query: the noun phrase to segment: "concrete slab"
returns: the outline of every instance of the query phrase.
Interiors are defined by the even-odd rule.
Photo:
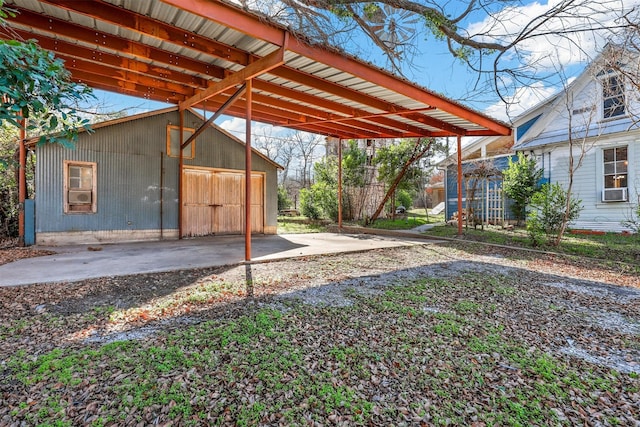
[[[244,262],[244,236],[216,236],[201,238],[165,241],[96,245],[86,245],[51,247],[41,248],[56,251],[54,255],[25,259],[0,266],[0,286],[14,286],[50,282],[66,282],[92,278],[157,272],[238,264]],[[360,251],[372,249],[427,244],[426,240],[412,237],[325,233],[293,234],[258,236],[252,237],[252,261],[261,261],[313,255]]]

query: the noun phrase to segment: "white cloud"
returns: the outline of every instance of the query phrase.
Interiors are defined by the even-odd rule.
[[[503,121],[508,122],[513,118],[527,110],[537,105],[556,93],[556,88],[546,87],[541,83],[537,83],[527,87],[521,87],[516,90],[515,94],[507,99],[508,105],[501,101],[497,102],[486,109],[484,112],[490,116]]]
[[[550,0],[545,3],[535,2],[519,7],[508,7],[467,26],[467,32],[478,40],[493,42],[508,43],[527,28],[531,28],[530,23],[539,23],[539,27],[532,33],[536,36],[518,43],[516,54],[526,61],[525,65],[539,69],[551,69],[587,61],[594,56],[612,34],[612,28],[617,25],[616,19],[633,8],[640,6],[640,0],[603,0],[598,2],[584,0],[573,3],[563,2],[568,6],[566,10],[549,19],[544,18],[546,14],[561,3],[559,0]],[[515,59],[516,52],[514,49],[508,59]],[[595,31],[585,31],[593,28],[600,28]]]

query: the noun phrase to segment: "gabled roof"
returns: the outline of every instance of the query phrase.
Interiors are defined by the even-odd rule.
[[[385,138],[460,135],[464,136],[505,135],[510,133],[510,127],[438,94],[393,75],[333,48],[310,44],[301,34],[296,34],[264,17],[253,14],[220,0],[161,0],[151,1],[129,0],[7,0],[4,4],[18,11],[17,16],[6,21],[17,35],[26,39],[32,38],[64,60],[74,79],[92,87],[179,105],[180,109],[195,108],[216,112],[246,82],[250,89],[225,110],[225,114],[245,118],[248,113],[247,104],[252,105],[251,120],[339,138]]]
[[[91,130],[93,131],[103,128],[117,125],[160,115],[178,111],[178,107],[171,107],[142,113],[96,123],[91,125]],[[211,122],[210,127],[223,134],[241,146],[245,147],[245,143],[235,136],[221,128],[215,124]],[[252,152],[274,166],[278,169],[284,169],[284,167],[253,147]],[[36,147],[39,139],[39,136],[28,139],[26,142],[29,147]],[[205,118],[196,111],[190,109],[189,111],[204,122]],[[80,133],[87,132],[87,130],[83,128],[79,130]]]
[[[566,113],[568,94],[577,94],[588,86],[599,73],[595,71],[605,62],[605,56],[613,49],[621,49],[617,46],[607,45],[599,55],[587,66],[583,72],[560,92],[548,98],[534,107],[524,112],[514,119],[515,141],[514,150],[519,151],[532,149],[538,147],[566,142],[568,138],[568,129],[562,129],[554,131],[546,131],[549,125],[559,118],[561,113]],[[616,120],[601,121],[597,119],[590,120],[589,124],[574,123],[571,130],[573,135],[582,138],[593,138],[601,135],[627,131],[632,128],[638,128],[638,125],[626,116]],[[577,106],[573,105],[569,108],[573,110]],[[596,100],[593,105],[598,105]]]

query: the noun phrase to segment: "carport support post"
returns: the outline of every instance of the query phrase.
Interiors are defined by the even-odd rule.
[[[343,209],[342,202],[342,139],[339,138],[338,141],[338,226],[339,230],[342,230],[342,207]]]
[[[178,238],[181,239],[183,238],[183,190],[182,186],[183,182],[183,170],[184,164],[183,151],[182,147],[184,138],[184,110],[179,110],[179,138],[180,144],[179,157],[178,180]]]
[[[18,178],[19,196],[19,246],[25,246],[25,212],[26,190],[26,149],[25,145],[26,135],[26,119],[22,119],[19,134],[19,174]]]
[[[463,222],[462,217],[462,158],[461,137],[459,134],[457,137],[457,197],[458,223],[458,236],[462,236],[462,226]]]
[[[246,118],[245,171],[245,261],[251,261],[251,172],[252,168],[251,159],[252,155],[251,148],[251,131],[252,109],[252,79],[248,79],[246,82]]]

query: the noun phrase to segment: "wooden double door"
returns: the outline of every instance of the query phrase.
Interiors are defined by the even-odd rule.
[[[183,170],[183,236],[202,236],[214,234],[244,234],[245,220],[245,173],[240,171],[188,167]],[[264,174],[253,172],[251,178],[251,233],[264,233],[264,203],[265,197]]]

